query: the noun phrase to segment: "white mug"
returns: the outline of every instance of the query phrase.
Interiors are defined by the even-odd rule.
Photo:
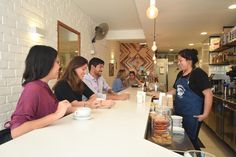
[[[91,113],[91,109],[87,107],[81,107],[77,108],[78,109],[74,112],[74,116],[79,117],[89,117]]]

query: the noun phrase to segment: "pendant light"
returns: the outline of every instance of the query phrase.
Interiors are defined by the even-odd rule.
[[[157,50],[156,39],[156,17],[154,20],[154,38],[152,48],[151,46],[152,51],[156,52],[155,51]]]
[[[156,6],[156,0],[150,0],[150,5],[146,12],[147,17],[151,19],[153,19],[157,17],[158,15],[158,10]]]

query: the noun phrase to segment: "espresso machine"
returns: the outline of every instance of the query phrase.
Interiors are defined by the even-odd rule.
[[[225,75],[227,74],[211,74],[210,79],[210,81],[212,85],[212,90],[214,94],[220,95],[224,94],[224,84],[225,80],[228,80],[228,76]]]
[[[228,89],[228,96],[232,98],[235,98],[236,100],[236,66],[232,66],[230,71],[225,74],[228,75],[230,78],[230,83]]]

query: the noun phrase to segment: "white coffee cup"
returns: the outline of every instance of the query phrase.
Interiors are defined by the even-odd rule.
[[[78,109],[74,112],[74,116],[79,117],[89,117],[91,114],[91,109],[87,107],[81,107],[77,108]]]

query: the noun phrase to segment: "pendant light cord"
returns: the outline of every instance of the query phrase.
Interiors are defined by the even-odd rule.
[[[156,18],[154,18],[154,41],[156,41]]]

